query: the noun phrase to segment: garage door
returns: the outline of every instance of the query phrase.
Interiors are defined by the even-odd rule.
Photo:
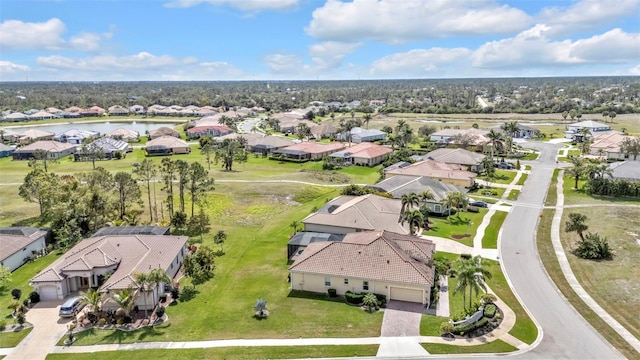
[[[395,287],[391,287],[390,296],[390,300],[396,300],[421,303],[423,302],[423,291],[418,289],[410,289]]]
[[[56,286],[41,286],[43,287],[39,287],[38,292],[40,295],[41,300],[45,301],[48,300],[55,300],[58,298],[57,294],[57,290]]]

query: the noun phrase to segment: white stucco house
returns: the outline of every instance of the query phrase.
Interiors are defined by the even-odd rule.
[[[43,254],[45,250],[47,231],[31,227],[2,227],[0,230],[0,265],[8,267],[10,271],[14,271],[25,263],[31,256]]]
[[[87,238],[81,241],[55,262],[32,278],[30,283],[43,300],[63,299],[71,293],[96,288],[108,298],[115,292],[134,285],[134,273],[148,273],[157,268],[165,270],[168,276],[173,278],[180,267],[187,252],[187,236],[148,235],[110,235]],[[152,297],[157,298],[164,288],[164,284],[160,284],[153,292],[148,292],[146,302],[143,296],[137,295],[136,304],[140,309],[144,309],[145,302],[148,308],[153,308]],[[115,305],[108,302],[102,305],[107,308]]]

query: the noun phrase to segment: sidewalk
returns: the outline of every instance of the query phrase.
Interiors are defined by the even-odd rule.
[[[562,170],[558,173],[557,186],[557,201],[554,215],[551,227],[551,238],[554,250],[562,271],[567,281],[575,292],[590,308],[596,314],[609,325],[638,352],[640,352],[640,341],[602,308],[585,290],[578,281],[573,272],[561,242],[560,237],[560,228],[563,212],[564,203],[563,184],[563,177],[564,171]]]

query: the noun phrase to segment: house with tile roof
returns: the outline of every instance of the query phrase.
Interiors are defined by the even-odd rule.
[[[326,156],[330,155],[330,154],[345,148],[344,144],[336,142],[326,144],[311,142],[302,142],[280,149],[273,151],[273,154],[284,154],[285,159],[298,161],[321,160]]]
[[[402,224],[398,221],[401,211],[401,200],[370,194],[359,196],[353,196],[343,195],[335,198],[316,212],[303,219],[304,231],[340,234],[345,234],[353,232],[380,230],[385,230],[403,234],[410,234],[408,223]]]
[[[448,144],[452,144],[459,145],[456,140],[458,136],[462,136],[468,138],[470,146],[474,146],[481,150],[484,145],[491,142],[487,135],[490,131],[472,128],[467,129],[444,129],[430,135],[430,140],[440,145],[446,146]]]
[[[257,153],[262,155],[267,156],[274,152],[274,151],[294,145],[294,142],[286,138],[278,136],[259,136],[248,139],[247,144],[247,150],[253,153]]]
[[[20,134],[19,138],[19,142],[24,144],[39,140],[52,140],[54,136],[54,133],[49,132],[37,129],[29,129]]]
[[[148,156],[157,155],[187,154],[190,153],[190,148],[188,143],[183,140],[170,136],[161,136],[150,141],[146,143],[145,150]]]
[[[425,176],[436,181],[441,181],[458,186],[465,187],[470,187],[474,184],[477,174],[473,172],[467,171],[465,166],[461,165],[444,163],[429,159],[402,167],[386,170],[384,174],[386,179],[398,175],[403,175],[417,177]]]
[[[325,124],[323,125],[316,125],[310,128],[311,132],[313,138],[319,140],[326,138],[329,138],[336,135],[338,133],[338,129],[334,126],[329,124]]]
[[[13,112],[3,117],[3,121],[9,121],[13,122],[22,121],[26,121],[28,118],[28,116],[20,112]]]
[[[46,239],[48,231],[30,227],[0,227],[0,265],[8,267],[10,271],[14,271],[25,263],[34,255],[40,255],[44,253],[46,244]]]
[[[186,130],[187,137],[190,139],[197,139],[203,136],[208,135],[212,137],[218,137],[233,133],[233,129],[229,128],[228,126],[222,125],[207,125],[203,126],[197,126],[190,128]]]
[[[66,156],[74,154],[76,151],[76,145],[50,140],[45,141],[37,141],[31,144],[16,149],[12,155],[14,160],[26,160],[35,159],[37,151],[46,151],[48,159],[60,159]]]
[[[328,156],[329,160],[336,164],[343,165],[375,166],[385,161],[388,155],[394,151],[390,148],[369,142],[361,142],[343,150],[333,153]]]
[[[129,142],[138,142],[139,140],[139,136],[140,136],[138,132],[133,130],[122,128],[118,128],[106,134],[105,136],[108,137],[116,139],[123,140]]]
[[[120,105],[114,105],[108,108],[108,112],[109,116],[125,116],[129,114],[129,109],[126,108]]]
[[[368,231],[347,234],[341,242],[312,242],[289,268],[291,283],[291,290],[296,290],[326,293],[329,288],[336,289],[337,294],[343,295],[348,291],[356,293],[366,292],[386,295],[386,299],[413,302],[429,306],[431,288],[434,283],[435,272],[432,260],[435,252],[435,243],[413,236],[384,231]]]
[[[110,294],[125,289],[134,284],[133,273],[148,273],[154,269],[162,269],[172,278],[176,275],[187,252],[187,236],[130,235],[112,235],[107,236],[92,237],[82,240],[53,263],[41,271],[30,280],[30,285],[39,293],[42,300],[50,300],[63,299],[71,293],[78,291],[85,291],[90,288],[98,288],[101,293]],[[144,309],[145,301],[139,293],[135,303],[139,308]],[[153,307],[152,295],[150,290],[146,303],[149,308]],[[157,296],[165,285],[161,284],[153,290]]]
[[[461,165],[465,166],[467,170],[480,173],[483,169],[482,162],[485,158],[485,155],[460,148],[439,148],[424,155],[420,156],[421,160],[430,159],[443,163]]]
[[[608,160],[625,160],[628,156],[621,150],[621,146],[625,139],[634,137],[615,132],[608,132],[610,133],[600,134],[593,137],[592,142],[589,146],[590,155],[601,157],[604,157]]]
[[[171,136],[176,138],[180,138],[180,136],[179,132],[171,128],[164,126],[150,131],[148,135],[150,139],[155,139],[164,136]]]

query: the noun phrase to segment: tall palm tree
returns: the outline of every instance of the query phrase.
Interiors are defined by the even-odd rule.
[[[144,299],[145,314],[145,318],[148,318],[147,299],[147,294],[151,286],[149,276],[149,274],[138,272],[133,273],[134,284],[143,295]]]
[[[451,271],[453,275],[457,277],[458,282],[454,291],[456,293],[463,292],[463,299],[465,309],[466,309],[465,292],[466,288],[469,288],[469,308],[472,308],[474,289],[477,294],[480,290],[484,290],[486,293],[486,286],[485,279],[491,279],[491,273],[482,266],[482,259],[480,256],[476,256],[470,259],[466,259],[460,258],[456,263],[457,266]]]
[[[369,113],[365,113],[363,117],[363,123],[367,126],[367,130],[369,127],[369,123],[372,118],[371,114]]]
[[[579,235],[582,240],[584,240],[583,232],[587,230],[588,226],[586,224],[587,216],[583,214],[577,213],[570,213],[568,219],[565,224],[565,232],[575,232]]]
[[[454,206],[457,207],[459,206],[460,196],[461,194],[458,192],[449,192],[443,200],[443,204],[448,207],[448,216],[451,216],[451,210]]]
[[[586,174],[587,167],[587,163],[585,159],[580,157],[572,157],[568,159],[574,166],[566,171],[574,179],[575,183],[574,189],[578,189],[578,183],[581,178]]]
[[[93,289],[89,289],[88,291],[84,292],[80,292],[81,299],[80,300],[81,303],[91,308],[90,313],[97,314],[100,310],[102,299],[102,294],[97,291]]]
[[[127,317],[131,312],[135,303],[135,299],[134,295],[135,295],[133,288],[130,286],[125,289],[123,289],[116,293],[112,295],[112,299],[120,306],[118,310],[122,310]]]
[[[149,274],[148,281],[152,285],[153,289],[152,295],[154,303],[154,305],[158,303],[155,298],[155,293],[159,285],[165,283],[171,283],[172,279],[168,275],[165,270],[158,268],[152,270]]]
[[[482,259],[479,255],[471,259],[472,267],[474,271],[472,280],[470,284],[470,308],[472,304],[473,294],[474,289],[477,295],[482,289],[485,293],[487,290],[485,279],[491,279],[492,275],[488,270],[483,267],[482,263]]]
[[[409,224],[410,235],[417,235],[419,231],[425,220],[424,216],[420,210],[413,210],[411,211],[406,211],[402,216],[401,225],[405,225],[405,222]]]
[[[494,159],[494,150],[496,149],[497,145],[501,138],[501,134],[492,129],[492,131],[491,129],[487,135],[487,136],[491,141],[491,160],[493,163]]]
[[[405,213],[409,210],[414,207],[419,207],[420,202],[420,198],[417,194],[412,192],[412,193],[407,194],[403,194],[401,197],[401,206],[400,215],[398,221],[402,221],[402,219]]]

